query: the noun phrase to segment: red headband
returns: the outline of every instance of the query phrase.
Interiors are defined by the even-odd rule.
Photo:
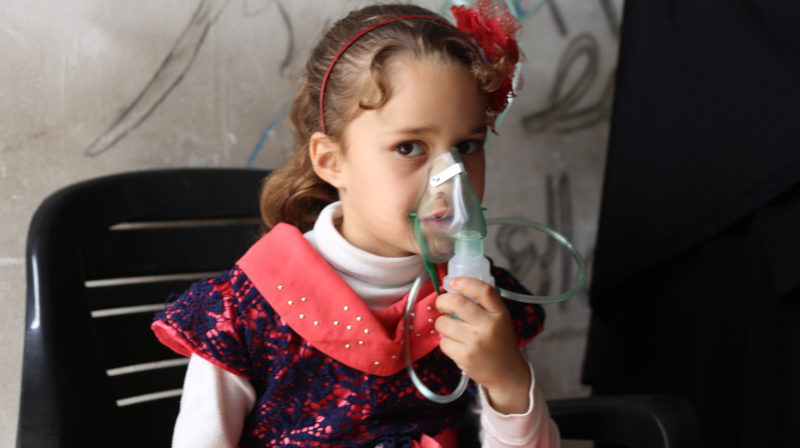
[[[470,36],[482,52],[482,57],[493,64],[503,57],[508,58],[510,63],[502,75],[503,81],[499,89],[490,94],[487,106],[488,124],[493,130],[496,117],[507,107],[509,98],[514,96],[513,87],[513,76],[520,54],[514,35],[520,28],[519,22],[509,11],[505,3],[488,0],[478,0],[475,7],[454,6],[450,8],[456,20],[456,26],[439,17],[419,14],[403,15],[382,20],[363,29],[351,38],[340,48],[331,61],[323,77],[320,89],[319,106],[321,132],[327,134],[324,116],[324,101],[327,82],[335,65],[343,53],[358,39],[372,30],[389,23],[406,19],[416,19],[431,20],[446,24]]]
[[[341,56],[354,42],[367,33],[379,27],[389,23],[405,19],[417,19],[434,20],[452,26],[449,22],[438,17],[418,14],[412,15],[404,15],[386,19],[369,26],[362,30],[354,36],[341,47],[331,61],[323,77],[320,90],[320,97],[319,104],[321,129],[323,133],[327,134],[324,116],[324,100],[327,82],[332,71],[336,63]]]

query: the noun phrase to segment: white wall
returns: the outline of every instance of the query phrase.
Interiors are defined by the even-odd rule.
[[[50,192],[77,181],[110,173],[160,167],[209,166],[244,167],[253,156],[255,167],[272,168],[280,165],[290,141],[287,123],[282,119],[296,73],[310,45],[329,22],[365,1],[196,0],[179,2],[83,0],[67,2],[40,0],[4,0],[0,12],[0,229],[0,335],[0,448],[14,445],[24,328],[24,246],[28,222],[37,206]],[[527,56],[523,69],[525,87],[509,111],[490,150],[487,199],[488,216],[520,215],[550,224],[570,236],[591,260],[599,204],[622,0],[523,0],[511,2],[527,14],[522,46]],[[562,305],[548,305],[548,328],[531,350],[541,385],[549,397],[575,396],[589,393],[578,381],[588,318],[586,294]],[[548,253],[544,242],[524,234],[492,236],[493,243],[510,244],[513,264],[532,286],[549,279],[552,292],[566,283],[559,253]],[[256,149],[258,140],[272,122],[277,124],[259,153]],[[448,1],[430,0],[417,2],[440,11]],[[519,249],[532,244],[537,248],[537,256]],[[496,250],[496,261],[507,264]]]

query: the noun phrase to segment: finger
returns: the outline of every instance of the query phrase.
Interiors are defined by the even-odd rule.
[[[459,368],[463,370],[459,364],[460,356],[464,351],[464,345],[457,341],[448,338],[444,338],[439,342],[439,347],[443,353],[457,364]]]
[[[436,331],[444,337],[458,342],[464,344],[468,343],[480,337],[480,335],[476,327],[469,324],[446,315],[447,316],[440,316],[436,321],[434,325]]]
[[[435,304],[438,311],[447,314],[454,314],[463,321],[472,324],[477,325],[485,320],[487,311],[480,305],[464,295],[452,293],[446,293],[437,297]]]
[[[503,312],[505,307],[500,297],[493,286],[487,283],[477,279],[466,277],[458,277],[450,280],[449,287],[453,290],[472,298],[476,299],[481,306],[488,311],[494,313]]]

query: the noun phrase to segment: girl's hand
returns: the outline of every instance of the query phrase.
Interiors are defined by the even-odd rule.
[[[529,408],[528,398],[531,379],[528,367],[519,349],[509,313],[493,286],[473,278],[460,277],[451,280],[449,288],[462,294],[446,293],[437,298],[436,305],[439,312],[456,314],[462,321],[446,315],[438,318],[434,327],[442,336],[440,343],[441,350],[475,381],[484,387],[494,409],[503,414],[523,413]],[[477,304],[464,295],[477,299]]]

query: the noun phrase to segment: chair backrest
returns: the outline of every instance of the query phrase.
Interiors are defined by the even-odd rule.
[[[17,447],[169,446],[187,361],[159,344],[149,329],[155,311],[162,308],[169,294],[182,291],[192,282],[230,267],[261,234],[258,195],[266,171],[237,169],[176,169],[119,174],[83,182],[56,192],[42,203],[31,221],[27,245],[27,311],[21,399]]]

